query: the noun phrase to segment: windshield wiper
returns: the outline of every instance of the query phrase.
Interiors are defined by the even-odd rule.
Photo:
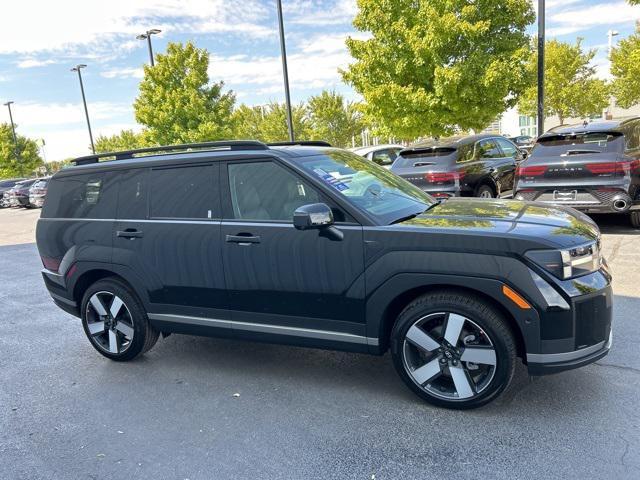
[[[597,153],[601,153],[601,151],[585,149],[571,149],[573,150],[568,150],[563,154],[560,155],[562,156],[566,156],[578,154],[586,154]]]
[[[434,203],[429,205],[428,205],[426,209],[420,212],[402,217],[391,222],[390,224],[394,224],[401,223],[405,221],[410,220],[426,212],[435,206],[440,204],[442,202],[438,201]]]

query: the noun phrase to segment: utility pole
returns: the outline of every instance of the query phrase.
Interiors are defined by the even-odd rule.
[[[141,40],[147,40],[150,64],[153,68],[154,64],[154,60],[151,40],[151,36],[157,34],[161,33],[161,30],[157,29],[150,29],[144,33],[136,36],[136,39]]]
[[[545,41],[545,0],[538,0],[538,28],[537,69],[537,136],[544,134],[544,81],[545,77],[544,73],[545,59],[544,61]]]
[[[289,86],[288,72],[286,54],[285,38],[281,0],[277,0],[277,9],[279,25],[280,42],[284,82],[285,94],[285,98],[289,139],[291,142],[295,142],[292,115]]]
[[[85,113],[88,130],[93,154],[95,154],[95,148],[91,128],[86,100],[81,73],[81,69],[82,69],[88,66],[84,64],[79,64],[70,71],[77,72],[79,80]]]
[[[10,120],[13,138],[15,151],[14,152],[19,168],[20,175],[22,176],[23,172],[23,167],[20,158],[19,148],[15,129],[15,125],[13,120],[11,106],[15,102],[11,101],[7,101],[4,105],[8,107],[9,116]]]

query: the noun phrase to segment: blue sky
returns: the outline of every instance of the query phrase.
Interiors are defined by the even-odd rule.
[[[94,135],[115,133],[123,128],[136,128],[131,105],[136,96],[142,66],[148,59],[146,43],[134,39],[136,35],[150,28],[161,28],[163,33],[153,38],[154,51],[162,53],[168,41],[192,41],[211,52],[211,80],[224,80],[227,87],[236,91],[238,102],[260,104],[283,99],[275,0],[42,0],[21,0],[3,5],[3,25],[0,29],[0,101],[14,100],[14,118],[21,134],[46,140],[45,155],[49,161],[87,153],[89,145],[77,77],[68,69],[79,62],[89,64],[83,73]],[[298,102],[325,88],[333,88],[352,98],[357,97],[340,79],[337,69],[351,61],[343,42],[348,35],[355,35],[351,22],[357,10],[354,0],[283,0],[293,102]],[[624,38],[633,32],[635,21],[640,18],[640,7],[631,7],[623,0],[547,0],[547,35],[567,41],[584,38],[584,46],[599,50],[594,61],[600,76],[607,77],[607,30],[614,29],[621,33],[616,39]],[[7,109],[0,106],[0,122],[8,121]]]

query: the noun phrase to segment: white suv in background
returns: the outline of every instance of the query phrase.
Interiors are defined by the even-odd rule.
[[[398,144],[382,144],[380,145],[352,148],[351,151],[385,168],[389,169],[397,157],[400,151],[406,147]]]

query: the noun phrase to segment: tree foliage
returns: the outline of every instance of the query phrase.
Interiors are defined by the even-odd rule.
[[[362,115],[356,104],[345,101],[344,97],[334,91],[323,90],[320,94],[310,97],[308,105],[310,127],[313,139],[325,140],[337,147],[350,147],[354,136],[359,136],[363,128]]]
[[[123,130],[119,133],[111,136],[99,136],[95,142],[95,149],[97,153],[102,153],[127,150],[135,149],[144,147],[148,145],[147,134],[144,132],[137,133],[130,129],[128,130]]]
[[[17,135],[18,150],[19,158],[16,157],[15,146],[12,132],[11,125],[3,122],[0,126],[0,178],[7,178],[30,175],[39,167],[44,163],[40,156],[37,143],[33,140],[23,136]]]
[[[635,33],[627,38],[620,41],[615,49],[613,49],[611,56],[611,73],[614,78],[612,85],[612,93],[616,98],[616,102],[624,108],[628,108],[640,102],[640,29],[637,29]],[[636,3],[640,4],[640,0]]]
[[[526,60],[530,55],[530,45],[525,29],[535,18],[529,0],[433,0],[417,2],[413,0],[382,1],[378,0],[358,0],[359,11],[354,21],[357,30],[371,33],[371,38],[365,40],[347,39],[347,47],[355,60],[342,75],[365,99],[364,112],[368,123],[378,126],[379,134],[408,138],[450,133],[456,125],[464,129],[480,129],[490,123],[496,116],[515,103],[518,96],[526,87]]]
[[[545,116],[558,115],[561,124],[567,117],[576,117],[580,118],[598,114],[609,104],[609,89],[605,81],[595,77],[595,67],[590,65],[596,50],[583,51],[581,45],[581,39],[577,40],[576,44],[561,42],[554,39],[547,42],[545,48]],[[530,85],[521,98],[519,104],[519,108],[522,113],[535,116],[537,108],[537,59],[534,54],[530,59],[528,66]]]
[[[233,122],[236,128],[234,137],[242,139],[254,139],[267,142],[287,141],[289,137],[286,116],[286,108],[284,104],[273,102],[267,105],[250,107],[242,104],[233,114]],[[295,136],[296,140],[311,140],[311,131],[306,108],[303,104],[292,106],[292,113]]]
[[[209,55],[206,49],[199,49],[189,42],[183,45],[179,43],[169,43],[166,54],[157,54],[154,66],[144,66],[144,78],[140,85],[139,95],[134,103],[134,107],[136,120],[147,128],[148,140],[154,144],[164,145],[189,142],[210,141],[232,137],[231,115],[235,99],[233,92],[223,93],[223,82],[210,84],[208,72]]]

